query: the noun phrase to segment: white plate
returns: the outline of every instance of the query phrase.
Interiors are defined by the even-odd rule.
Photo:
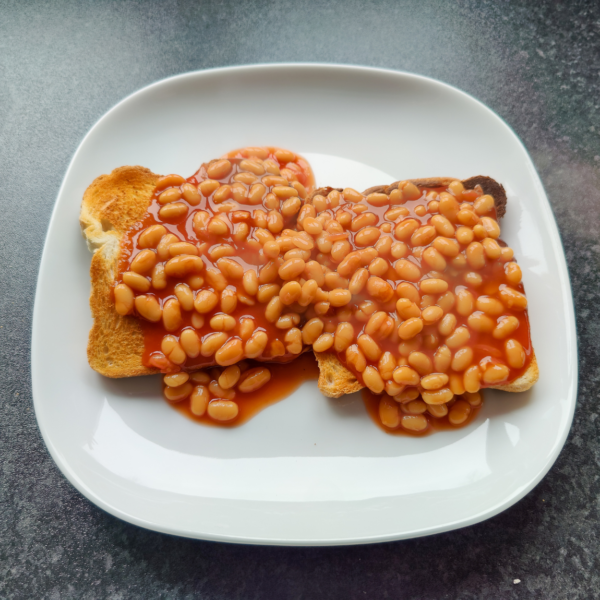
[[[374,542],[426,535],[476,523],[507,508],[531,490],[551,467],[566,439],[574,410],[577,385],[577,361],[574,313],[564,254],[549,204],[530,157],[514,133],[497,115],[468,95],[439,82],[410,74],[363,68],[323,65],[264,65],[190,73],[155,83],[120,102],[92,128],[75,154],[58,195],[42,259],[34,311],[32,353],[33,393],[38,423],[50,453],[69,481],[96,505],[125,520],[150,529],[195,538],[248,543],[314,545]],[[161,400],[158,379],[107,380],[88,368],[85,349],[91,321],[88,307],[90,258],[78,229],[78,212],[83,191],[95,177],[121,165],[144,165],[159,173],[177,172],[190,176],[202,162],[243,145],[278,145],[303,153],[314,165],[318,184],[364,187],[409,177],[490,175],[505,185],[510,199],[502,237],[513,247],[521,265],[529,301],[531,329],[542,378],[531,391],[525,394],[487,393],[485,406],[471,426],[418,439],[386,435],[371,422],[358,395],[330,401],[321,396],[314,384],[305,384],[299,391],[237,429],[206,428],[184,418]]]

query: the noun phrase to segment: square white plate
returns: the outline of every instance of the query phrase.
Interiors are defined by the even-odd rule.
[[[549,204],[530,157],[514,133],[497,115],[470,96],[440,82],[406,73],[331,65],[262,65],[191,73],[161,81],[130,96],[107,113],[86,136],[71,162],[57,199],[41,263],[33,320],[32,367],[34,403],[39,426],[52,456],[69,481],[94,503],[115,516],[150,529],[195,538],[236,542],[299,545],[351,544],[407,538],[455,529],[491,517],[523,497],[550,469],[565,441],[574,412],[577,386],[577,362],[574,311],[564,255]],[[86,343],[91,321],[88,305],[90,257],[79,232],[78,213],[83,192],[95,177],[122,165],[144,165],[158,173],[192,174],[202,162],[244,145],[278,145],[302,153],[313,163],[318,185],[366,187],[408,177],[490,175],[505,185],[509,200],[502,236],[514,249],[522,268],[529,301],[532,337],[542,375],[530,393],[487,392],[484,409],[469,427],[419,439],[386,435],[371,422],[358,395],[332,401],[322,397],[313,381],[238,429],[206,428],[184,418],[161,399],[158,377],[111,381],[94,373],[86,362]]]

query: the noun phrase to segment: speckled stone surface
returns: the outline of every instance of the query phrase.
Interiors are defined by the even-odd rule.
[[[79,1],[30,2],[0,0],[0,437],[0,598],[96,599],[165,598],[174,599],[335,598],[586,599],[600,597],[599,543],[600,385],[600,10],[599,2],[533,2],[297,0],[291,2]],[[569,439],[552,470],[534,490],[509,510],[477,526],[427,538],[373,546],[330,548],[270,548],[236,546],[179,539],[139,529],[107,515],[74,490],[57,469],[43,445],[32,408],[30,366],[31,319],[38,266],[54,200],[71,157],[82,137],[101,115],[124,96],[160,78],[191,70],[227,65],[280,61],[318,61],[361,64],[413,71],[435,77],[467,91],[494,109],[513,127],[531,153],[552,204],[566,250],[578,318],[580,381],[578,406]]]

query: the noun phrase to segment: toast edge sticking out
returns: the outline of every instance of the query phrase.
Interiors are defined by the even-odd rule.
[[[357,379],[354,374],[345,367],[333,353],[315,353],[319,368],[318,387],[323,394],[332,398],[359,391],[364,387]],[[471,189],[479,185],[485,193],[494,197],[498,219],[502,218],[506,211],[507,197],[503,186],[488,176],[476,176],[462,181],[466,189]],[[489,388],[512,392],[521,392],[530,389],[539,377],[539,369],[534,352],[528,369],[522,376],[509,384]],[[410,181],[419,187],[447,187],[455,178],[439,177],[439,178],[411,179]],[[364,195],[376,192],[388,193],[398,187],[399,181],[386,186],[375,186],[364,191]],[[322,194],[326,195],[332,188],[319,188],[311,196]]]
[[[121,239],[127,230],[144,216],[159,176],[142,167],[126,167],[116,168],[111,174],[97,177],[84,193],[80,215],[80,225],[89,249],[93,253],[90,270],[91,285],[90,306],[93,319],[93,325],[89,335],[87,353],[90,366],[100,374],[113,378],[129,377],[159,373],[158,369],[150,369],[141,364],[144,350],[144,339],[139,319],[132,316],[121,316],[115,311],[112,289],[119,259]]]

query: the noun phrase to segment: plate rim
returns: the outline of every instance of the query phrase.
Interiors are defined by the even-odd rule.
[[[577,403],[579,379],[579,359],[574,299],[566,256],[556,218],[531,155],[514,129],[491,108],[467,92],[438,79],[407,71],[361,65],[311,62],[275,62],[233,65],[185,72],[163,78],[142,87],[127,95],[102,114],[89,129],[76,148],[63,177],[55,199],[47,228],[36,281],[32,323],[30,355],[31,363],[32,398],[37,424],[46,448],[62,474],[86,499],[113,516],[132,524],[154,531],[186,538],[241,544],[291,546],[336,546],[377,543],[421,537],[454,530],[476,524],[493,517],[514,505],[538,485],[555,463],[565,444],[571,428]],[[563,429],[556,438],[543,466],[535,477],[511,496],[469,518],[448,522],[443,525],[416,530],[358,537],[315,540],[267,537],[243,537],[232,535],[204,533],[200,534],[179,528],[169,527],[138,517],[107,502],[86,485],[55,445],[40,419],[40,399],[42,395],[35,373],[39,368],[35,349],[38,345],[40,310],[39,292],[41,276],[47,267],[48,257],[47,242],[57,216],[58,202],[72,171],[74,164],[88,138],[122,105],[153,89],[180,81],[217,73],[231,73],[280,69],[282,68],[366,72],[392,77],[404,77],[440,86],[477,104],[502,126],[508,129],[529,160],[532,181],[544,199],[545,217],[551,219],[554,226],[548,231],[553,247],[558,250],[558,272],[567,299],[568,311],[565,321],[570,338],[569,342],[573,363],[572,398],[568,398],[570,407]]]

